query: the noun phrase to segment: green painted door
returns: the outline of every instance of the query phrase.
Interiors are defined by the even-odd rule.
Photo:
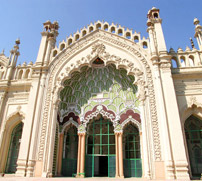
[[[192,176],[194,179],[198,179],[201,177],[202,169],[202,121],[196,117],[195,116],[191,116],[186,120],[185,125],[185,132],[187,144],[189,155],[189,160],[191,168]]]
[[[77,128],[75,126],[71,126],[66,132],[65,130],[64,137],[63,155],[62,164],[62,175],[65,176],[72,177],[75,173],[76,175],[77,169],[77,161],[78,143]]]
[[[140,152],[140,141],[139,132],[137,128],[133,125],[132,124],[128,124],[124,129],[123,140],[123,152],[124,172],[124,176],[127,177],[142,177],[142,162]]]
[[[88,177],[97,177],[95,176],[102,177],[115,177],[115,137],[112,123],[109,119],[105,119],[100,115],[99,114],[99,119],[96,119],[91,121],[88,126],[86,140],[86,149],[85,170],[85,176]]]
[[[8,154],[6,167],[5,172],[6,173],[15,173],[16,171],[17,165],[17,161],[19,152],[20,144],[20,140],[22,135],[22,131],[23,123],[18,124],[14,129],[13,129],[10,142],[9,150]]]

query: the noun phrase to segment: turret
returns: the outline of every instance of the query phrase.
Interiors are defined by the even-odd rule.
[[[151,44],[151,53],[154,54],[158,53],[159,54],[167,53],[167,50],[163,33],[162,26],[161,27],[162,20],[159,15],[159,9],[158,9],[154,7],[152,9],[148,11],[148,16],[147,14],[148,19],[147,23],[149,36]]]
[[[194,19],[195,31],[195,36],[194,36],[197,40],[198,45],[200,50],[202,50],[202,27],[199,23],[201,22],[196,18]]]
[[[54,48],[56,40],[57,35],[58,37],[58,32],[59,26],[57,21],[54,21],[52,24],[49,20],[42,24],[45,26],[43,28],[43,32],[41,33],[42,37],[39,50],[38,53],[37,59],[36,61],[36,65],[39,66],[48,65],[50,57],[51,50]]]
[[[7,66],[8,68],[6,74],[6,79],[9,80],[10,80],[12,76],[13,70],[15,68],[17,61],[19,54],[20,56],[19,47],[20,41],[18,38],[15,42],[14,48],[10,51],[9,61]]]

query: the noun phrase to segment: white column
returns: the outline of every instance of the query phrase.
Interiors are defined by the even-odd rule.
[[[46,53],[44,60],[44,64],[46,67],[49,63],[50,59],[51,51],[55,43],[55,39],[51,37],[47,39],[49,40],[48,41]]]
[[[42,65],[44,56],[46,51],[47,41],[48,32],[42,32],[41,34],[42,36],[39,49],[36,61],[36,65],[40,65],[38,66]]]
[[[165,104],[168,122],[168,132],[171,145],[173,161],[173,167],[176,180],[177,179],[189,179],[188,171],[187,167],[188,165],[186,157],[185,148],[183,140],[182,130],[179,113],[175,90],[171,73],[170,66],[170,65],[167,60],[161,60],[162,62],[166,62],[161,64],[161,73],[163,89],[164,96],[165,100]]]
[[[46,74],[44,73],[43,73],[40,81],[39,79],[37,80],[41,82],[40,83],[39,92],[37,97],[35,98],[37,99],[36,108],[33,125],[32,136],[31,138],[30,149],[28,161],[27,176],[28,177],[32,177],[34,174],[34,167],[36,163],[36,157],[38,145],[39,130],[40,130],[41,122],[40,122],[42,115],[42,108],[44,104],[44,94],[46,90],[45,87]],[[38,177],[38,172],[37,175]]]
[[[162,155],[162,164],[170,165],[171,159],[172,161],[172,156],[170,144],[170,139],[168,135],[167,118],[165,106],[165,100],[162,87],[160,71],[159,70],[159,66],[156,62],[153,66],[154,71],[154,83],[156,94],[156,102],[157,112],[159,123],[160,138],[162,145],[161,143]],[[172,168],[171,171],[169,165],[166,174],[165,172],[165,168],[163,171],[159,172],[156,169],[156,177],[158,177],[161,179],[165,179],[165,177],[169,179],[173,179],[174,177]],[[159,176],[158,172],[159,173],[161,174]]]
[[[36,79],[32,81],[32,84],[30,92],[28,104],[27,108],[26,117],[24,122],[22,135],[20,148],[18,157],[17,166],[18,164],[16,174],[18,176],[25,176],[26,173],[27,161],[29,154],[30,146],[30,142],[32,135],[32,130],[34,117],[35,113],[36,101],[37,100],[36,98],[38,95],[38,79]]]

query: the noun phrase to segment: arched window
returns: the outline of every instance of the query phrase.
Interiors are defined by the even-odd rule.
[[[63,150],[62,167],[62,175],[65,176],[71,176],[76,173],[77,169],[77,161],[78,143],[77,128],[75,126],[71,125],[66,129],[66,131],[64,133],[64,141]]]
[[[146,49],[148,48],[147,42],[145,40],[143,43],[143,48]]]
[[[201,120],[196,117],[192,115],[185,121],[185,132],[187,145],[189,158],[189,162],[190,164],[192,177],[195,179],[199,179],[201,177],[202,169],[202,120]]]
[[[11,136],[9,149],[7,158],[7,162],[5,172],[8,173],[15,173],[16,171],[17,166],[17,162],[20,146],[21,139],[22,133],[23,123],[21,123],[17,125],[13,130]]]
[[[24,76],[25,80],[27,78],[29,78],[29,76],[30,70],[28,70],[30,69],[26,70],[25,77]]]
[[[58,53],[57,50],[54,50],[53,52],[53,56],[54,58],[57,54]]]
[[[107,31],[108,31],[108,25],[106,23],[104,26],[104,30]]]
[[[121,36],[123,35],[123,33],[122,29],[118,29],[118,35]]]
[[[130,124],[126,125],[123,131],[123,152],[124,170],[124,176],[127,177],[142,177],[142,162],[141,157],[140,142],[140,138],[139,131],[133,124]]]
[[[92,32],[93,31],[93,27],[91,27],[93,26],[89,27],[89,32]]]
[[[126,33],[126,38],[129,39],[131,39],[131,33],[129,32]]]
[[[111,33],[115,33],[115,27],[112,26],[111,29]]]
[[[190,55],[189,58],[189,63],[191,67],[194,67],[194,56]]]
[[[63,42],[60,46],[60,51],[61,51],[65,48],[65,44]]]
[[[181,67],[185,67],[186,66],[185,61],[185,57],[183,56],[180,57]]]
[[[177,68],[178,66],[177,62],[177,58],[176,57],[172,57],[171,61],[172,67],[173,68]]]
[[[139,42],[139,37],[138,36],[134,36],[134,42],[137,43]]]
[[[18,75],[18,79],[22,79],[23,70],[20,70],[19,74]]]

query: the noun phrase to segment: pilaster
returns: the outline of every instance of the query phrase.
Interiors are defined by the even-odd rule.
[[[177,104],[176,94],[175,91],[170,68],[171,64],[169,60],[170,57],[169,57],[165,55],[164,57],[160,57],[161,61],[160,68],[160,73],[162,81],[163,93],[165,101],[165,107],[166,111],[168,135],[170,142],[172,160],[168,163],[167,164],[167,168],[168,172],[170,171],[169,177],[171,176],[173,171],[173,178],[171,179],[189,179],[188,170],[188,165],[185,152],[185,148],[183,138],[181,125],[178,107]]]
[[[25,176],[26,174],[26,169],[28,165],[31,166],[33,165],[33,160],[30,160],[30,162],[28,164],[27,160],[29,156],[30,147],[30,143],[32,135],[33,120],[34,120],[36,104],[36,98],[38,95],[38,81],[34,80],[33,79],[32,86],[30,92],[28,104],[26,117],[24,122],[22,135],[20,148],[18,158],[17,165],[18,163],[16,175],[19,176]],[[33,169],[29,167],[29,173]]]

